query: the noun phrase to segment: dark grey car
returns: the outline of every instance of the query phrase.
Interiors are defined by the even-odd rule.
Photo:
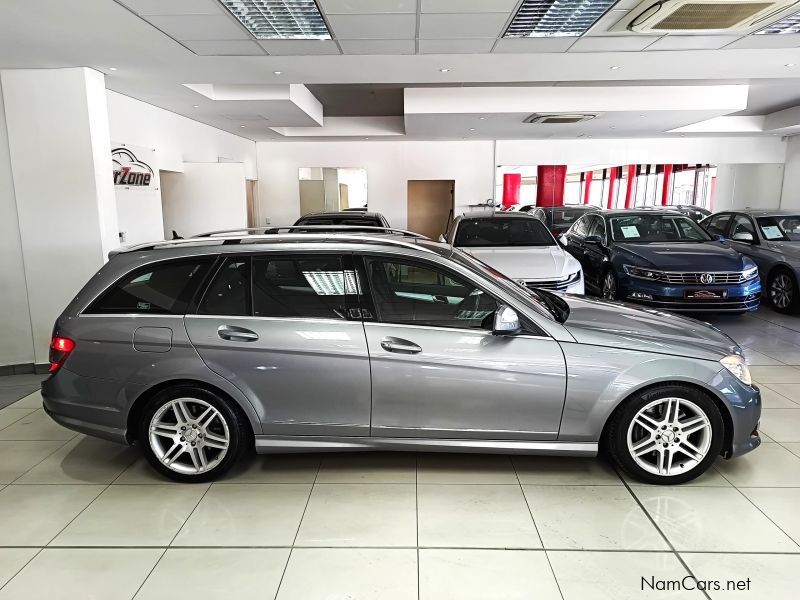
[[[76,430],[125,443],[137,442],[154,468],[179,481],[204,481],[220,475],[248,448],[269,452],[389,449],[553,454],[593,456],[603,447],[619,467],[642,481],[667,484],[688,481],[708,469],[717,456],[734,457],[759,446],[760,399],[739,348],[729,337],[705,323],[621,304],[524,288],[460,250],[413,235],[329,233],[225,235],[140,245],[118,252],[86,285],[56,321],[51,348],[51,376],[41,385],[45,409],[57,422]]]
[[[765,295],[775,310],[786,313],[798,312],[800,308],[800,290],[797,285],[800,278],[800,214],[788,212],[749,209],[738,211],[726,211],[717,213],[703,221],[702,224],[710,234],[725,238],[729,245],[750,258],[757,264]]]

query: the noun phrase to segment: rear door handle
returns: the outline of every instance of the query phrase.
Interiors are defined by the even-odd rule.
[[[218,336],[222,339],[232,341],[239,341],[250,342],[257,341],[259,338],[258,334],[248,329],[240,327],[228,325],[222,325],[217,330]]]
[[[408,340],[392,337],[385,337],[380,343],[384,351],[405,354],[416,354],[421,352],[422,348],[418,345]]]

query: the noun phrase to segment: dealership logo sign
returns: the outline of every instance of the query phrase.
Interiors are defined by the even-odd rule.
[[[153,181],[153,170],[148,164],[139,160],[130,149],[123,147],[117,147],[112,150],[113,174],[114,186],[149,187]]]

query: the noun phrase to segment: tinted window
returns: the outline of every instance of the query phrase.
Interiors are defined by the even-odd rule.
[[[588,234],[588,229],[591,223],[591,216],[587,215],[582,218],[575,223],[570,230],[570,234],[580,237],[584,237]]]
[[[727,235],[727,231],[731,216],[729,213],[712,217],[709,221],[706,226],[707,231],[713,235],[720,235],[722,236]]]
[[[203,298],[198,309],[198,314],[229,315],[250,315],[250,265],[249,258],[233,257],[227,259],[214,277]]]
[[[591,218],[591,224],[588,231],[588,236],[598,236],[604,241],[606,236],[606,229],[604,220],[601,217],[593,216]]]
[[[323,256],[303,258],[273,257],[253,257],[253,307],[255,316],[274,317],[302,317],[346,319],[345,294],[357,294],[358,286],[354,271],[344,271],[340,257]]]
[[[648,243],[653,242],[684,242],[711,241],[710,236],[702,228],[689,218],[678,214],[641,214],[626,216],[616,216],[609,218],[613,241],[622,242]]]
[[[555,245],[555,241],[545,226],[539,219],[529,218],[514,218],[492,217],[490,218],[465,219],[461,221],[456,234],[454,245],[458,247],[493,247],[516,246],[550,246]]]
[[[765,239],[772,241],[800,241],[800,215],[782,215],[771,217],[761,217],[757,218],[758,225]]]
[[[497,302],[490,296],[461,278],[435,268],[412,263],[374,259],[366,261],[378,319],[382,322],[460,328],[491,328],[490,317],[497,308]]]
[[[191,260],[161,262],[143,267],[124,277],[88,308],[86,313],[117,314],[128,313],[151,314],[184,314],[188,305],[214,260],[210,257]]]

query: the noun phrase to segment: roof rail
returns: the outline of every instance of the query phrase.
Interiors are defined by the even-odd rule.
[[[273,226],[249,228],[240,228],[214,231],[198,234],[188,239],[211,238],[222,235],[226,236],[242,232],[247,232],[243,237],[247,237],[252,232],[262,232],[256,235],[273,235],[283,233],[356,233],[360,232],[367,233],[390,233],[420,239],[430,239],[424,235],[406,230],[388,227],[360,225],[294,225],[292,226]]]

